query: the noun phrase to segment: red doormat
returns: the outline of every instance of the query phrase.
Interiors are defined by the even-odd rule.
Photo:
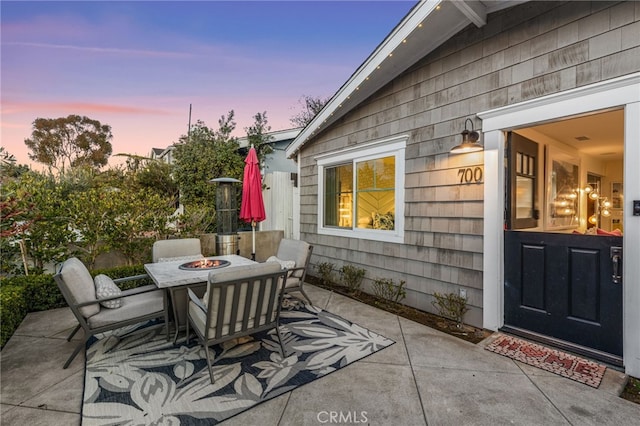
[[[530,365],[588,385],[598,389],[606,368],[606,366],[576,356],[552,349],[517,338],[500,334],[494,341],[485,347],[485,349]]]

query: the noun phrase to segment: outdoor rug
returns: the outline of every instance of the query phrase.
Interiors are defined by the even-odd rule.
[[[579,357],[513,337],[504,335],[500,335],[494,341],[485,347],[485,349],[541,369],[548,371],[593,387],[598,389],[607,366]]]
[[[162,424],[181,425],[216,424],[261,403],[340,369],[391,345],[395,342],[328,312],[295,301],[281,312],[281,332],[288,356],[282,359],[275,329],[210,347],[211,354],[216,354],[213,363],[215,384],[211,384],[204,352],[197,339],[192,336],[190,344],[167,342],[164,327],[150,327],[148,323],[119,330],[88,342],[86,353],[85,383],[82,412],[82,425],[121,424]]]

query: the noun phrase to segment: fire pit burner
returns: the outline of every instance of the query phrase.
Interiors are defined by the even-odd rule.
[[[224,267],[229,266],[230,262],[226,260],[216,259],[203,259],[185,263],[179,266],[179,269],[186,270],[202,270],[215,269]]]

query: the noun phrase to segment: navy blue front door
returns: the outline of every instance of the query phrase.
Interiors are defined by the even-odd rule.
[[[622,296],[621,257],[622,237],[515,231],[505,231],[505,326],[518,328],[617,356],[622,357]]]

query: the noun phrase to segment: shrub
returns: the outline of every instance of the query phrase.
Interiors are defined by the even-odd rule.
[[[64,299],[51,274],[40,274],[42,275],[16,276],[3,280],[3,286],[7,284],[13,286],[20,287],[23,291],[23,296],[26,304],[27,312],[34,312],[62,307],[66,306]]]
[[[374,295],[385,300],[389,302],[396,303],[400,303],[406,296],[406,291],[404,285],[407,283],[403,280],[401,280],[398,285],[395,284],[393,279],[385,278],[376,278],[373,283],[373,289]]]
[[[342,284],[349,289],[352,293],[359,293],[360,291],[362,282],[365,275],[365,269],[361,268],[351,265],[343,265],[340,270],[342,279]]]
[[[24,288],[13,285],[7,285],[4,281],[0,290],[1,321],[0,326],[0,347],[4,347],[5,344],[13,334],[28,312],[24,296]]]
[[[317,270],[323,285],[329,285],[333,282],[332,279],[332,275],[334,267],[334,264],[327,262],[321,262],[316,265],[316,270]]]
[[[123,266],[106,269],[99,269],[91,271],[92,276],[95,276],[99,274],[104,274],[113,279],[124,278],[144,274],[146,273],[143,265],[135,265],[131,266]],[[152,279],[148,277],[137,280],[133,280],[118,284],[119,288],[126,290],[146,285],[153,284]]]
[[[467,299],[455,293],[441,294],[436,291],[433,295],[435,299],[432,303],[433,305],[438,311],[440,315],[453,321],[455,321],[457,329],[462,327],[464,315],[469,309],[467,306]]]

